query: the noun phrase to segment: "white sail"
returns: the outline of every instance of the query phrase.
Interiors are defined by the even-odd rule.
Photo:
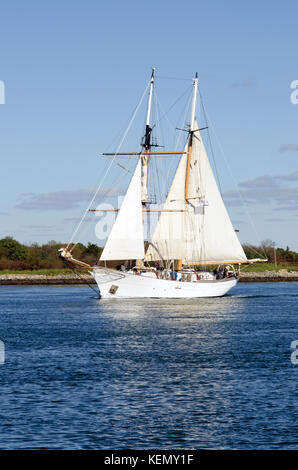
[[[184,259],[185,264],[197,263],[238,262],[243,262],[248,261],[236,234],[225,206],[212,171],[202,139],[199,131],[194,132],[189,182],[188,201],[187,207],[188,211],[187,224],[187,248]]]
[[[182,156],[164,206],[164,209],[184,210],[186,212],[162,212],[158,222],[145,258],[149,261],[164,259],[182,259],[185,264],[228,262],[240,262],[246,261],[246,256],[237,237],[217,186],[199,131],[193,133],[192,150],[190,164],[187,205],[184,201],[187,158],[186,154]],[[198,127],[195,121],[195,130]]]
[[[147,261],[166,259],[183,259],[185,252],[185,248],[184,244],[185,240],[185,210],[184,195],[187,157],[186,152],[181,157],[170,189],[165,203],[163,207],[163,211],[160,216],[152,238],[151,243],[148,248],[145,257]],[[185,151],[188,151],[186,146]]]
[[[99,260],[119,260],[140,259],[144,259],[144,239],[142,213],[141,194],[141,161],[139,160],[127,191],[114,224],[108,238],[101,256]]]

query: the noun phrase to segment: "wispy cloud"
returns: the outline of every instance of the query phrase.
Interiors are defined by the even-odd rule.
[[[298,181],[298,172],[295,172],[288,175],[283,175],[275,176],[265,175],[239,183],[239,190],[227,191],[223,194],[224,199],[228,206],[242,206],[244,200],[246,204],[269,204],[277,206],[278,210],[298,210],[298,186],[288,185],[282,183]]]
[[[23,227],[30,229],[30,230],[34,230],[48,232],[53,230],[57,230],[57,226],[55,225],[45,225],[37,224],[33,224],[31,225],[26,225]]]
[[[38,194],[32,193],[24,193],[19,196],[19,202],[14,206],[19,209],[32,211],[67,210],[79,207],[81,203],[86,203],[90,202],[96,190],[88,189],[79,189],[77,190],[66,190],[47,193],[42,193]],[[108,187],[106,188],[102,188],[98,193],[94,204],[98,203],[100,198],[118,196],[121,192],[117,187]]]
[[[255,79],[251,78],[246,78],[248,79],[243,79],[232,83],[231,86],[233,88],[255,88],[257,85],[257,83]]]
[[[7,212],[0,212],[0,216],[6,216],[11,215]]]
[[[238,187],[243,188],[268,188],[272,189],[277,187],[279,185],[278,184],[275,178],[269,175],[264,175],[251,180],[246,181],[239,183]]]
[[[233,225],[238,225],[247,223],[244,221],[239,219],[237,220],[238,219],[233,219],[232,221]]]
[[[298,152],[298,144],[284,144],[280,146],[279,151],[282,152]]]
[[[293,211],[291,212],[298,211],[298,209],[297,205],[293,204],[294,205],[287,205],[281,206],[274,208],[274,211],[283,212],[291,211]]]
[[[67,222],[75,223],[75,224],[80,222],[81,218],[82,217],[67,217],[63,219],[63,222]],[[96,213],[92,213],[92,215],[86,216],[84,219],[85,222],[94,222],[94,218],[98,215],[96,214],[100,214],[100,212],[94,212]]]
[[[282,222],[285,220],[281,218],[266,218],[265,221],[270,222]]]
[[[298,187],[294,188],[287,188],[279,187],[277,191],[273,191],[269,188],[248,189],[241,192],[242,197],[246,203],[250,203],[267,204],[274,203],[279,205],[283,205],[294,206],[298,211]],[[236,191],[231,191],[224,193],[224,197],[231,199],[235,201],[239,197],[239,193]],[[240,199],[238,205],[242,205]]]
[[[275,178],[278,179],[286,181],[298,181],[298,171],[293,173],[292,173],[288,175],[284,175],[278,176]]]

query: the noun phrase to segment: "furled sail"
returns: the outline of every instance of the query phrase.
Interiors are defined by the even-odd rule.
[[[185,181],[187,158],[186,154],[182,156],[163,209],[184,209],[186,212],[162,212],[145,257],[148,261],[164,259],[182,259],[185,264],[229,262],[245,262],[247,259],[233,227],[218,188],[209,162],[199,130],[193,133],[192,151],[190,163],[187,204],[184,200],[185,192]],[[194,129],[198,129],[197,122]]]
[[[144,240],[141,195],[141,162],[139,158],[136,168],[121,206],[114,224],[108,238],[101,256],[99,260],[119,260],[140,259],[144,259]]]

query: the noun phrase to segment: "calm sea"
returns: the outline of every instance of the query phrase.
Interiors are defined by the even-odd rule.
[[[99,300],[93,291],[84,286],[48,286],[0,287],[0,338],[5,344],[5,364],[0,365],[0,449],[290,449],[298,449],[298,366],[291,363],[291,342],[298,339],[298,283],[241,283],[225,298],[190,300]]]

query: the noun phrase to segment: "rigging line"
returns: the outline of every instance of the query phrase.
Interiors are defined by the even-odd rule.
[[[257,255],[260,256],[264,255],[257,250],[255,249],[257,248],[252,245],[248,243],[245,243],[245,247],[246,246],[253,252]],[[265,250],[265,248],[263,244],[262,248]],[[266,251],[265,253],[266,257],[267,257]]]
[[[207,132],[208,140],[211,152],[213,162],[215,170],[216,178],[218,183],[221,196],[222,196],[222,191],[221,184],[217,167],[211,139],[210,134],[209,128],[207,127]],[[200,99],[200,100],[206,123],[206,124],[208,127],[208,122],[206,110],[204,104],[200,90],[199,86],[198,88]]]
[[[173,136],[175,136],[175,127],[168,117],[168,115],[170,111],[174,106],[177,102],[178,100],[165,112],[161,103],[157,95],[158,94],[155,94],[156,98],[156,104],[160,109],[163,114],[162,115],[156,122],[155,126],[161,122],[164,118],[166,118],[170,127],[172,130]],[[184,93],[185,95],[185,92]]]
[[[154,170],[155,176],[156,174],[155,178],[151,178],[151,185],[153,188],[153,190],[156,194],[156,198],[157,196],[159,201],[161,200],[162,194],[160,185],[161,183],[161,179],[158,175],[158,171],[157,170],[160,165],[162,169],[166,162],[162,161],[153,161],[152,170]],[[155,90],[154,97],[154,110],[156,119],[156,123],[160,123],[160,120],[158,120],[159,116],[159,102],[156,91]],[[160,126],[156,126],[156,135],[159,139],[159,141],[164,143],[164,139],[162,137],[161,126],[159,125]]]
[[[255,234],[260,241],[260,236],[258,232],[251,216],[249,212],[246,204],[241,192],[238,187],[237,183],[227,159],[218,137],[216,133],[212,122],[210,118],[207,114],[207,112],[205,109],[206,115],[207,118],[208,116],[208,122],[209,122],[215,137],[217,141],[218,145],[223,157],[228,170],[236,188],[236,190],[244,208]],[[266,256],[266,251],[264,246],[261,242],[261,247],[263,248],[265,256]]]
[[[169,159],[167,158],[160,162],[163,173],[161,174],[165,175],[165,180],[162,180],[157,173],[157,180],[159,188],[160,201],[164,201],[166,197],[167,190],[169,182],[169,173],[174,164],[177,159]],[[167,119],[170,128],[173,129],[173,141],[175,137],[174,127],[170,121],[167,115],[164,111],[161,103],[156,93],[156,107],[158,112],[160,110],[161,113],[158,113],[158,115],[164,112],[163,116]],[[162,118],[157,121],[159,125],[160,134],[162,130],[161,124],[160,126]],[[174,150],[176,150],[176,146],[174,146]],[[157,169],[157,163],[156,166]],[[163,136],[163,131],[162,134]],[[162,190],[161,188],[162,185]]]
[[[159,116],[160,115],[159,110],[159,102],[156,90],[154,90],[153,99],[153,113],[152,111],[153,118],[153,122],[155,122],[155,124],[151,127],[153,128],[152,135],[152,144],[154,144],[154,138],[156,142],[156,144],[160,142],[161,146],[164,144],[164,139],[162,129],[160,125],[159,126],[160,121]]]
[[[154,103],[156,111],[156,122],[155,126],[158,130],[160,135],[162,129],[160,124],[164,117],[168,121],[170,129],[175,129],[168,116],[169,112],[185,94],[189,91],[189,86],[175,101],[167,111],[165,112],[157,94],[155,89],[154,94]],[[166,196],[168,183],[169,179],[169,175],[174,165],[178,166],[176,159],[171,159],[170,165],[167,165],[167,158],[164,162],[164,167],[166,179],[166,185],[163,184],[162,187],[165,191],[161,191],[161,183],[161,179],[157,177],[156,181],[157,181],[159,197],[160,203]],[[173,139],[175,142],[175,130],[173,133]],[[174,147],[177,148],[177,141]],[[155,167],[155,161],[153,166]],[[156,172],[157,168],[154,168]]]
[[[192,99],[192,89],[191,89],[189,94],[188,99],[185,105],[184,109],[181,113],[179,118],[178,118],[176,122],[177,122],[176,129],[180,127],[186,129],[187,127],[188,116],[190,112],[190,108]],[[181,141],[183,133],[178,133],[178,136],[177,143]],[[188,139],[188,135],[186,138],[186,143]],[[178,124],[181,123],[181,125]],[[182,115],[182,119],[181,117]]]
[[[262,253],[256,249],[257,247],[246,242],[243,244],[248,247],[250,249],[257,255],[261,257],[265,255],[267,259],[268,257],[265,245],[261,242],[261,248],[262,248],[264,252]]]
[[[96,293],[99,298],[100,296],[100,291],[93,287],[90,283],[86,281],[89,288],[90,288]],[[80,273],[75,270],[75,269],[71,267],[71,268],[74,273],[75,274],[81,279],[85,280],[80,274]]]
[[[178,102],[184,97],[187,92],[189,92],[190,87],[187,87],[187,88],[174,102],[166,112],[164,112],[164,113],[156,124],[160,122],[163,118],[169,114],[169,113]],[[169,120],[168,118],[168,120],[171,126],[173,126],[175,128]]]
[[[131,126],[140,107],[147,92],[150,85],[150,81],[146,87],[144,92],[139,102],[134,111],[128,126],[121,140],[117,149],[116,155],[112,158],[110,163],[107,168],[93,197],[83,215],[72,236],[66,248],[67,250],[69,246],[73,241],[82,223],[85,218],[99,191],[118,153],[123,143],[126,138]],[[77,243],[72,247],[72,248],[70,252],[72,251],[74,247]]]
[[[156,76],[156,78],[162,79],[177,80],[182,81],[186,81],[190,82],[192,80],[188,78],[169,77],[167,76],[154,75]]]
[[[119,174],[111,180],[111,187],[105,188],[103,188],[103,191],[101,195],[101,200],[105,200],[108,198],[113,197],[113,195],[109,194],[110,190],[110,188],[114,186],[116,187],[118,186],[118,182],[122,179],[122,175],[120,174]],[[86,216],[84,225],[81,231],[80,230],[81,237],[85,236],[86,232],[90,229],[90,224],[94,225],[94,222],[96,218],[94,220],[94,215],[90,214],[90,218]],[[94,213],[95,217],[98,213]],[[97,219],[96,223],[100,221],[98,220]],[[72,252],[72,249],[69,251]],[[128,170],[127,170],[127,171],[131,172]]]
[[[155,99],[157,112],[156,115],[157,118],[156,123],[158,126],[159,134],[163,136],[161,125],[162,118],[158,118],[163,112],[163,118],[165,115],[169,123],[171,129],[173,127],[168,117],[164,111],[160,101],[156,93],[155,94]],[[161,186],[160,188],[161,181],[161,177],[160,179],[157,174],[157,179],[159,192],[160,200],[164,199],[166,195],[165,191],[161,191]],[[156,162],[156,168],[159,163],[162,168],[164,174],[168,165],[168,159],[166,159],[162,162]],[[166,178],[166,185],[163,184],[163,189],[166,189],[168,181],[168,178]],[[158,111],[160,110],[161,112]],[[172,160],[171,163],[172,165]]]
[[[175,158],[171,160],[171,163],[168,168],[167,177],[166,179],[167,183],[169,182],[170,174],[173,170],[175,164],[176,168],[176,172],[181,159],[181,157],[180,157],[177,162]],[[185,107],[184,114],[182,122],[182,126],[183,128],[186,123],[187,115],[188,115],[191,101],[192,93],[190,93],[188,100],[188,101]],[[178,148],[182,139],[182,137],[183,133],[178,133],[178,137],[174,146],[174,147]],[[185,144],[183,145],[183,149],[184,148],[188,139],[188,137],[187,136]]]
[[[166,199],[169,189],[170,174],[174,173],[173,172],[174,168],[177,170],[180,161],[180,157],[179,159],[172,159],[169,165],[167,166],[165,174],[165,180],[166,184],[163,186],[164,190],[164,199]],[[169,111],[177,102],[183,96],[189,91],[189,86],[185,92],[180,96],[168,111],[168,112],[164,113],[162,117],[159,121],[159,123],[164,116],[167,119],[170,127],[174,127],[175,130],[177,126],[173,126],[167,115]],[[176,141],[173,146],[174,149],[177,149],[179,147],[182,137],[182,133],[178,133],[178,138],[175,139],[176,134],[174,130],[173,135],[173,141],[177,140]],[[188,101],[185,107],[183,119],[183,126],[186,119],[187,112],[188,113],[192,94],[190,93]],[[161,109],[163,107],[158,99],[158,103]],[[157,182],[160,182],[159,178]]]

